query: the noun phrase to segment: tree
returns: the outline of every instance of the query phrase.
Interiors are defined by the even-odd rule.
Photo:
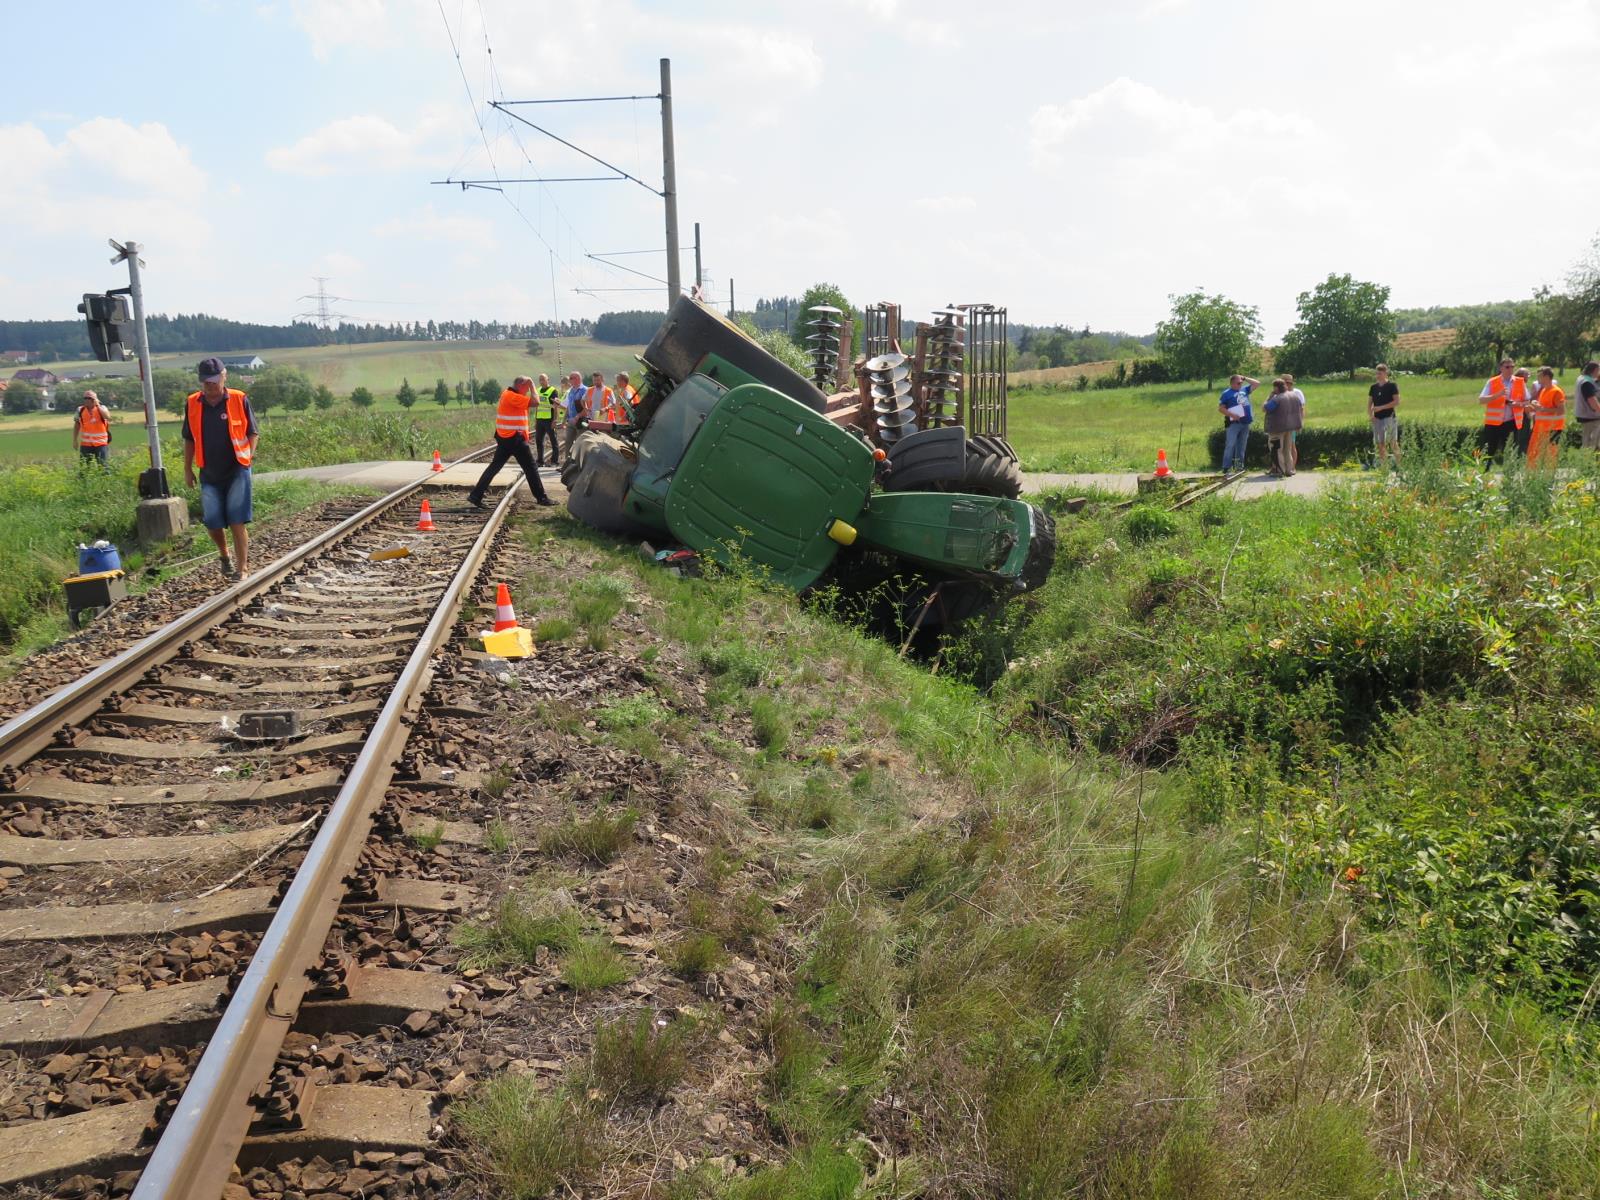
[[[330,409],[335,403],[336,398],[333,392],[324,384],[317,384],[314,390],[313,401],[316,408],[323,411]]]
[[[373,404],[375,399],[371,391],[363,386],[358,386],[352,390],[349,398],[352,404],[363,409],[370,408]]]
[[[402,407],[408,410],[416,403],[417,394],[410,384],[408,378],[403,378],[402,384],[397,394],[397,400]]]
[[[310,407],[314,394],[313,386],[308,376],[300,369],[288,366],[274,366],[263,369],[255,376],[249,392],[253,405],[263,410],[273,407],[281,407],[291,411],[302,411]]]
[[[4,403],[7,412],[29,412],[37,409],[42,393],[38,387],[24,380],[12,379],[4,395]]]
[[[1331,274],[1311,292],[1302,292],[1297,299],[1300,319],[1287,333],[1276,363],[1280,370],[1311,376],[1349,371],[1351,378],[1358,366],[1370,366],[1386,358],[1394,340],[1395,320],[1388,307],[1389,287],[1353,279],[1350,274]]]
[[[1510,322],[1487,316],[1471,317],[1457,327],[1454,337],[1445,352],[1444,363],[1450,374],[1458,376],[1486,376],[1494,372],[1500,359],[1508,354],[1515,357],[1518,349]]]
[[[464,382],[458,380],[454,386],[454,390],[455,400],[458,406],[464,405],[467,399],[467,389]]]
[[[806,290],[799,302],[790,325],[789,336],[794,343],[803,350],[808,350],[807,337],[812,333],[810,308],[821,305],[828,305],[838,308],[852,323],[850,344],[840,346],[840,357],[852,358],[854,354],[854,348],[861,333],[861,319],[840,288],[830,283],[816,283]]]
[[[450,403],[451,395],[449,387],[442,378],[438,378],[432,393],[432,398],[437,405],[444,408]]]
[[[152,373],[152,383],[157,407],[180,413],[184,412],[188,395],[198,390],[198,385],[192,373],[180,370],[156,367]]]
[[[1171,298],[1172,308],[1170,317],[1156,326],[1155,348],[1165,360],[1174,377],[1180,379],[1205,379],[1208,390],[1217,377],[1231,374],[1250,360],[1260,336],[1259,314],[1255,307],[1244,306],[1220,296],[1208,296],[1201,291]]]
[[[539,340],[535,339],[529,339],[526,344],[527,354],[535,357],[541,356],[544,352],[544,348]]]
[[[497,379],[491,377],[479,382],[477,393],[477,402],[481,404],[497,403],[502,389]]]

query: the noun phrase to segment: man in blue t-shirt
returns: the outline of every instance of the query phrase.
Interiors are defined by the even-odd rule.
[[[1218,410],[1225,418],[1225,438],[1222,467],[1224,473],[1244,469],[1249,426],[1254,421],[1250,395],[1259,380],[1238,374],[1230,376],[1229,386],[1220,393]]]

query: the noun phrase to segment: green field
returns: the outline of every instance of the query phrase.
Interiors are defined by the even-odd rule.
[[[390,342],[256,351],[268,365],[292,365],[305,371],[313,381],[344,397],[357,386],[367,386],[379,399],[379,406],[394,405],[393,394],[405,378],[420,390],[442,377],[450,385],[467,379],[469,366],[475,368],[478,381],[493,377],[504,384],[519,374],[560,373],[576,369],[587,373],[599,368],[609,376],[618,371],[639,371],[635,356],[641,347],[604,345],[587,338],[560,340],[542,339],[543,354],[530,357],[524,340],[473,342]],[[51,371],[96,370],[108,375],[137,375],[136,363],[106,364],[86,361],[50,364]],[[156,354],[152,361],[157,368],[192,369],[200,354]]]
[[[1222,384],[1210,390],[1194,382],[1105,390],[1068,390],[1012,389],[1009,406],[1009,437],[1028,470],[1062,471],[1149,470],[1158,450],[1165,448],[1174,469],[1201,470],[1210,468],[1204,440],[1222,421],[1215,408]],[[1456,425],[1480,424],[1483,413],[1476,400],[1482,381],[1429,377],[1402,377],[1399,415],[1402,427],[1409,419]],[[1307,399],[1306,424],[1311,429],[1365,424],[1368,380],[1301,383]],[[1261,405],[1269,388],[1256,392],[1257,427],[1262,421]]]

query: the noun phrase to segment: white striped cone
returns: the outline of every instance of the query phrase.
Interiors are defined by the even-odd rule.
[[[503,583],[498,585],[496,603],[496,620],[494,626],[495,632],[518,627],[508,587]]]

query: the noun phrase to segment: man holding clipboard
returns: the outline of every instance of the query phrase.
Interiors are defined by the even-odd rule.
[[[1244,469],[1249,427],[1253,420],[1250,394],[1260,381],[1235,373],[1230,379],[1229,386],[1220,393],[1218,411],[1224,416],[1226,434],[1222,463],[1223,474]]]

